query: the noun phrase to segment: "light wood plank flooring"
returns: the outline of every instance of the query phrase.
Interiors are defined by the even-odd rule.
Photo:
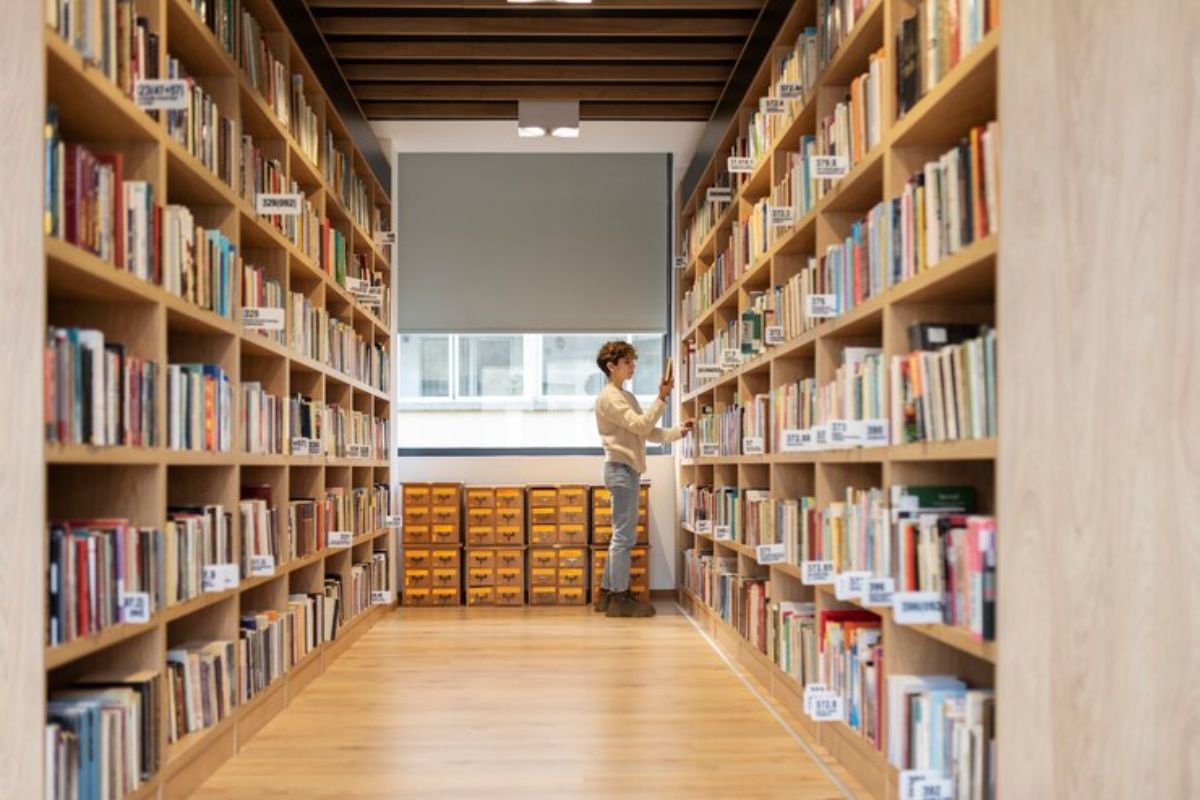
[[[362,798],[436,797],[789,798],[793,800],[828,800],[845,796],[801,746],[741,682],[673,605],[659,602],[659,616],[651,620],[611,620],[583,609],[402,609],[383,619],[194,794],[196,798],[317,797]]]

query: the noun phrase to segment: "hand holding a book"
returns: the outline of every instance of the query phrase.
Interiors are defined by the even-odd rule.
[[[673,359],[669,358],[661,379],[658,396],[665,403],[668,399],[674,387],[675,383],[673,375]]]

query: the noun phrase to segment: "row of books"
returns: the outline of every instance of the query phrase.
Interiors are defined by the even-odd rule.
[[[268,274],[266,268],[245,263],[242,270],[241,303],[242,308],[267,309],[277,309],[281,322],[277,329],[270,327],[252,328],[256,333],[281,345],[286,344],[285,305],[284,290],[282,284]]]
[[[898,111],[901,117],[906,113],[980,43],[987,34],[999,25],[999,0],[923,0],[910,6],[917,12],[901,20],[897,37],[897,87]]]
[[[235,56],[235,31],[237,19],[237,7],[241,4],[236,0],[189,0],[192,9],[199,19],[212,31],[218,42],[231,57]]]
[[[868,71],[852,80],[847,97],[835,105],[832,113],[818,120],[816,135],[816,153],[823,155],[843,157],[850,168],[862,161],[882,141],[884,125],[882,113],[886,51],[882,48],[870,55]],[[838,179],[822,179],[818,184],[818,198],[830,190]]]
[[[110,519],[55,522],[49,524],[47,644],[52,646],[97,633],[118,623],[150,616],[167,602],[164,593],[163,537],[157,529],[132,525],[126,520]],[[123,595],[144,594],[136,606],[126,606]]]
[[[336,146],[332,131],[327,130],[325,134],[326,139],[324,168],[326,181],[333,193],[357,224],[370,232],[369,227],[371,223],[369,195],[365,181],[353,171],[353,162],[345,153]]]
[[[174,450],[229,452],[232,448],[233,396],[231,379],[218,364],[168,364],[167,398],[168,448]]]
[[[287,443],[286,404],[283,399],[265,391],[260,382],[245,382],[241,384],[242,397],[241,416],[242,450],[247,453],[262,454],[283,454],[287,452]]]
[[[301,150],[314,166],[318,163],[320,150],[319,117],[308,100],[304,84],[304,77],[300,74],[292,74],[291,79],[291,117],[290,130]]]
[[[273,574],[276,565],[282,562],[284,557],[281,526],[277,508],[273,505],[271,486],[243,487],[239,506],[241,550],[240,557],[240,576],[243,578],[259,574]]]
[[[167,61],[166,79],[186,81],[187,87],[187,105],[186,109],[166,111],[167,134],[195,157],[221,181],[232,188],[235,183],[241,138],[237,121],[223,114],[216,101],[190,74],[182,62],[170,56]]]
[[[768,597],[768,580],[738,574],[737,558],[716,557],[712,554],[690,549],[685,552],[685,587],[716,612],[719,617],[732,626],[745,638],[765,653],[767,648],[766,604]]]
[[[94,329],[58,328],[48,328],[44,353],[44,417],[47,443],[147,447],[155,447],[159,443],[156,404],[158,377],[157,364],[128,353],[125,345],[105,340],[103,332]]]
[[[83,57],[84,62],[98,70],[126,96],[133,97],[138,80],[158,77],[158,34],[151,31],[147,17],[138,15],[135,0],[55,0],[45,4],[46,23]]]
[[[817,16],[819,52],[818,57],[819,64],[822,69],[829,64],[841,44],[848,38],[874,0],[819,0]]]
[[[129,672],[109,671],[92,672],[75,679],[69,687],[52,689],[49,694],[44,734],[45,780],[45,797],[60,800],[119,798],[133,794],[156,774],[163,760],[160,745],[160,673],[155,670]]]
[[[258,21],[250,12],[243,9],[241,14],[240,63],[251,86],[258,90],[279,121],[286,127],[290,127],[291,82],[286,62],[274,55]]]
[[[951,781],[953,797],[959,800],[989,800],[996,796],[995,692],[990,689],[969,688],[965,682],[952,675],[924,675],[896,674],[887,676],[887,753],[889,762],[899,770],[929,771]]]
[[[232,641],[185,642],[167,650],[167,741],[172,744],[190,734],[210,728],[232,714],[237,704],[237,672],[236,643]]]
[[[162,285],[168,292],[210,312],[231,320],[236,304],[236,284],[240,263],[236,246],[219,230],[206,228],[197,224],[191,210],[187,206],[168,205],[162,211],[161,238],[163,280]]]
[[[891,365],[892,442],[896,444],[926,441],[949,441],[989,438],[997,435],[996,380],[996,331],[988,326],[966,325],[933,325],[924,328],[934,333],[937,342],[951,342],[940,346],[927,340],[907,355],[893,357]]]

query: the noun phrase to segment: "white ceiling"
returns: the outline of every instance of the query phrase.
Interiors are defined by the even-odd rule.
[[[482,153],[628,153],[673,153],[673,189],[677,186],[691,161],[706,123],[692,122],[583,121],[579,139],[558,139],[550,136],[528,139],[518,138],[515,120],[468,120],[464,121],[375,121],[372,126],[393,167],[395,152]]]

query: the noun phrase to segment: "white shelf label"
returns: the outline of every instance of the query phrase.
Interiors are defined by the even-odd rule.
[[[186,80],[176,79],[145,79],[137,81],[135,89],[135,99],[137,107],[147,110],[186,110],[188,106],[188,88]]]
[[[345,288],[354,296],[366,295],[370,283],[365,279],[358,278],[347,276],[345,279]]]
[[[353,539],[353,533],[350,531],[330,531],[327,535],[327,546],[331,549],[343,549],[351,546]]]
[[[795,222],[795,210],[791,207],[773,207],[770,207],[770,219],[771,225],[776,227],[787,226],[792,226]]]
[[[256,212],[261,215],[274,215],[295,216],[301,214],[303,207],[303,195],[298,193],[261,193],[256,196]]]
[[[273,555],[267,554],[263,555],[251,555],[250,572],[251,576],[270,576],[274,574],[275,570],[275,559]]]
[[[920,795],[916,793],[919,786],[927,782],[940,780],[941,776],[939,772],[932,770],[905,770],[900,772],[898,786],[898,792],[899,800],[919,800]]]
[[[844,721],[844,699],[841,695],[830,692],[823,693],[814,693],[811,698],[811,711],[810,718],[815,722]]]
[[[784,330],[783,326],[767,326],[764,332],[764,341],[767,346],[777,346],[785,343]]]
[[[721,366],[718,364],[698,364],[696,368],[697,377],[702,378],[708,378],[719,377],[722,372]]]
[[[728,157],[727,162],[727,171],[733,174],[747,174],[753,172],[754,166],[754,159],[749,157]]]
[[[711,203],[724,202],[731,202],[733,194],[731,187],[708,187],[706,191],[706,200]]]
[[[403,523],[403,515],[387,515],[385,518],[385,526],[391,528],[401,528]]]
[[[720,447],[719,443],[701,443],[701,457],[709,458],[710,457],[720,457]]]
[[[845,176],[849,171],[849,160],[846,156],[814,155],[810,158],[810,170],[814,179],[839,179]]]
[[[802,583],[809,586],[834,584],[835,570],[833,561],[805,561],[801,563]]]
[[[715,528],[714,538],[719,540],[728,541],[732,541],[732,526],[728,524],[717,524]]]
[[[316,440],[308,440],[308,455],[322,455],[322,446],[320,441]]]
[[[892,607],[894,600],[894,578],[871,578],[866,582],[862,598],[863,603],[869,607]]]
[[[777,85],[780,97],[787,99],[803,99],[804,95],[804,85],[800,83],[784,82]]]
[[[786,113],[787,109],[787,100],[782,97],[772,97],[769,96],[760,98],[760,111],[765,114],[772,115],[781,115]]]
[[[382,247],[394,246],[396,242],[396,231],[375,231],[375,242],[377,246]]]
[[[237,588],[239,581],[238,564],[213,564],[202,567],[202,592],[217,592]]]
[[[721,368],[735,368],[741,365],[741,351],[737,348],[723,348],[722,352],[721,363]]]
[[[686,269],[688,265],[688,259],[683,256],[676,256],[674,259],[674,265],[676,269]]]
[[[768,544],[758,545],[756,559],[760,565],[765,565],[785,562],[785,546],[782,542],[777,544]]]
[[[798,429],[786,429],[782,431],[782,440],[779,444],[779,451],[782,453],[789,453],[804,452],[807,448],[806,437],[807,431]]]
[[[828,694],[828,689],[824,684],[818,683],[809,683],[804,687],[803,698],[803,712],[807,715],[811,715],[812,711],[811,706],[811,700],[814,695]]]
[[[301,455],[307,455],[309,451],[309,440],[304,437],[292,437],[291,442],[291,450],[292,454]]]
[[[840,601],[859,601],[862,597],[866,583],[871,578],[871,573],[863,571],[853,571],[838,574],[835,581],[835,597]]]
[[[120,595],[121,618],[122,622],[135,624],[148,623],[150,619],[150,597],[148,592],[128,592]]]
[[[896,623],[904,625],[939,624],[943,621],[942,610],[943,600],[940,592],[896,592],[893,598],[893,618]]]
[[[828,426],[830,445],[841,448],[858,446],[862,440],[861,423],[857,420],[831,420]]]
[[[870,419],[862,422],[861,426],[862,430],[861,442],[864,447],[872,447],[887,446],[889,442],[889,421],[886,419]]]
[[[391,590],[373,590],[371,593],[371,605],[389,605],[393,602]]]
[[[697,533],[710,535],[712,532],[712,520],[700,520],[695,523],[695,530]]]
[[[764,437],[745,437],[743,440],[743,455],[763,455],[765,451],[765,444]]]
[[[913,800],[955,800],[955,793],[953,780],[946,778],[938,778],[934,779],[925,779],[916,783],[913,788]]]
[[[838,305],[837,296],[833,294],[815,294],[807,296],[806,311],[808,317],[813,318],[832,318],[838,316]]]
[[[272,307],[242,307],[242,323],[243,327],[250,330],[281,331],[285,329],[285,309]]]
[[[818,450],[822,450],[829,449],[831,444],[830,433],[830,426],[827,424],[815,425],[810,431],[812,437],[811,448]]]

